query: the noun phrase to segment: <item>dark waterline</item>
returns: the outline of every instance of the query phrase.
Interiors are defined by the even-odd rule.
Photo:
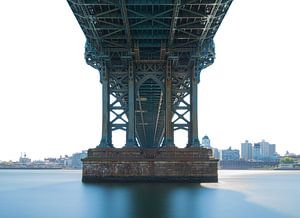
[[[300,210],[297,206],[300,193],[300,172],[270,172],[255,174],[256,173],[222,172],[219,184],[190,184],[81,184],[81,171],[45,170],[0,170],[0,218],[18,217],[31,218],[46,217],[127,218],[219,218],[234,218],[239,217],[248,218],[252,217],[275,218],[285,218],[300,217]]]

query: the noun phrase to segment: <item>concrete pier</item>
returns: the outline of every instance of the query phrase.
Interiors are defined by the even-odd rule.
[[[83,160],[83,173],[82,182],[97,182],[101,183],[106,182],[166,182],[190,183],[218,182],[217,165],[219,161],[211,157],[211,150],[202,147],[181,149],[174,147],[170,148],[151,149],[129,148],[124,148],[120,149],[110,148],[100,148],[90,149],[88,152],[88,157]]]

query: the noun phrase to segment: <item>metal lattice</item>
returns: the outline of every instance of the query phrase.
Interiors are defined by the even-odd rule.
[[[214,62],[215,52],[213,39],[230,5],[233,0],[157,0],[153,1],[141,0],[67,0],[86,37],[85,57],[87,64],[99,70],[103,94],[103,112],[102,135],[100,146],[105,147],[112,147],[112,132],[118,130],[126,130],[126,147],[139,145],[146,148],[156,148],[160,146],[174,146],[174,131],[179,130],[184,130],[188,132],[188,146],[199,146],[197,119],[197,84],[200,80],[200,71]]]
[[[140,63],[135,65],[136,67],[135,71],[136,79],[136,88],[137,90],[136,95],[137,99],[136,106],[136,113],[137,137],[139,140],[140,144],[146,147],[156,147],[160,145],[162,141],[164,133],[164,118],[165,114],[164,87],[164,79],[165,65],[161,63],[155,64],[148,64]]]

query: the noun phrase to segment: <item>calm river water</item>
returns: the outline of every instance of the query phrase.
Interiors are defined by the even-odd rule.
[[[219,171],[220,182],[216,184],[139,184],[81,184],[81,171],[47,170],[0,170],[0,218],[66,218],[70,217],[77,218],[189,218],[300,218],[300,171]]]

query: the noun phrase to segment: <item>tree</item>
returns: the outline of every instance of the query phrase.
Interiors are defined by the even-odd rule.
[[[295,163],[296,161],[296,159],[291,157],[287,157],[287,156],[283,158],[279,161],[282,163]]]

